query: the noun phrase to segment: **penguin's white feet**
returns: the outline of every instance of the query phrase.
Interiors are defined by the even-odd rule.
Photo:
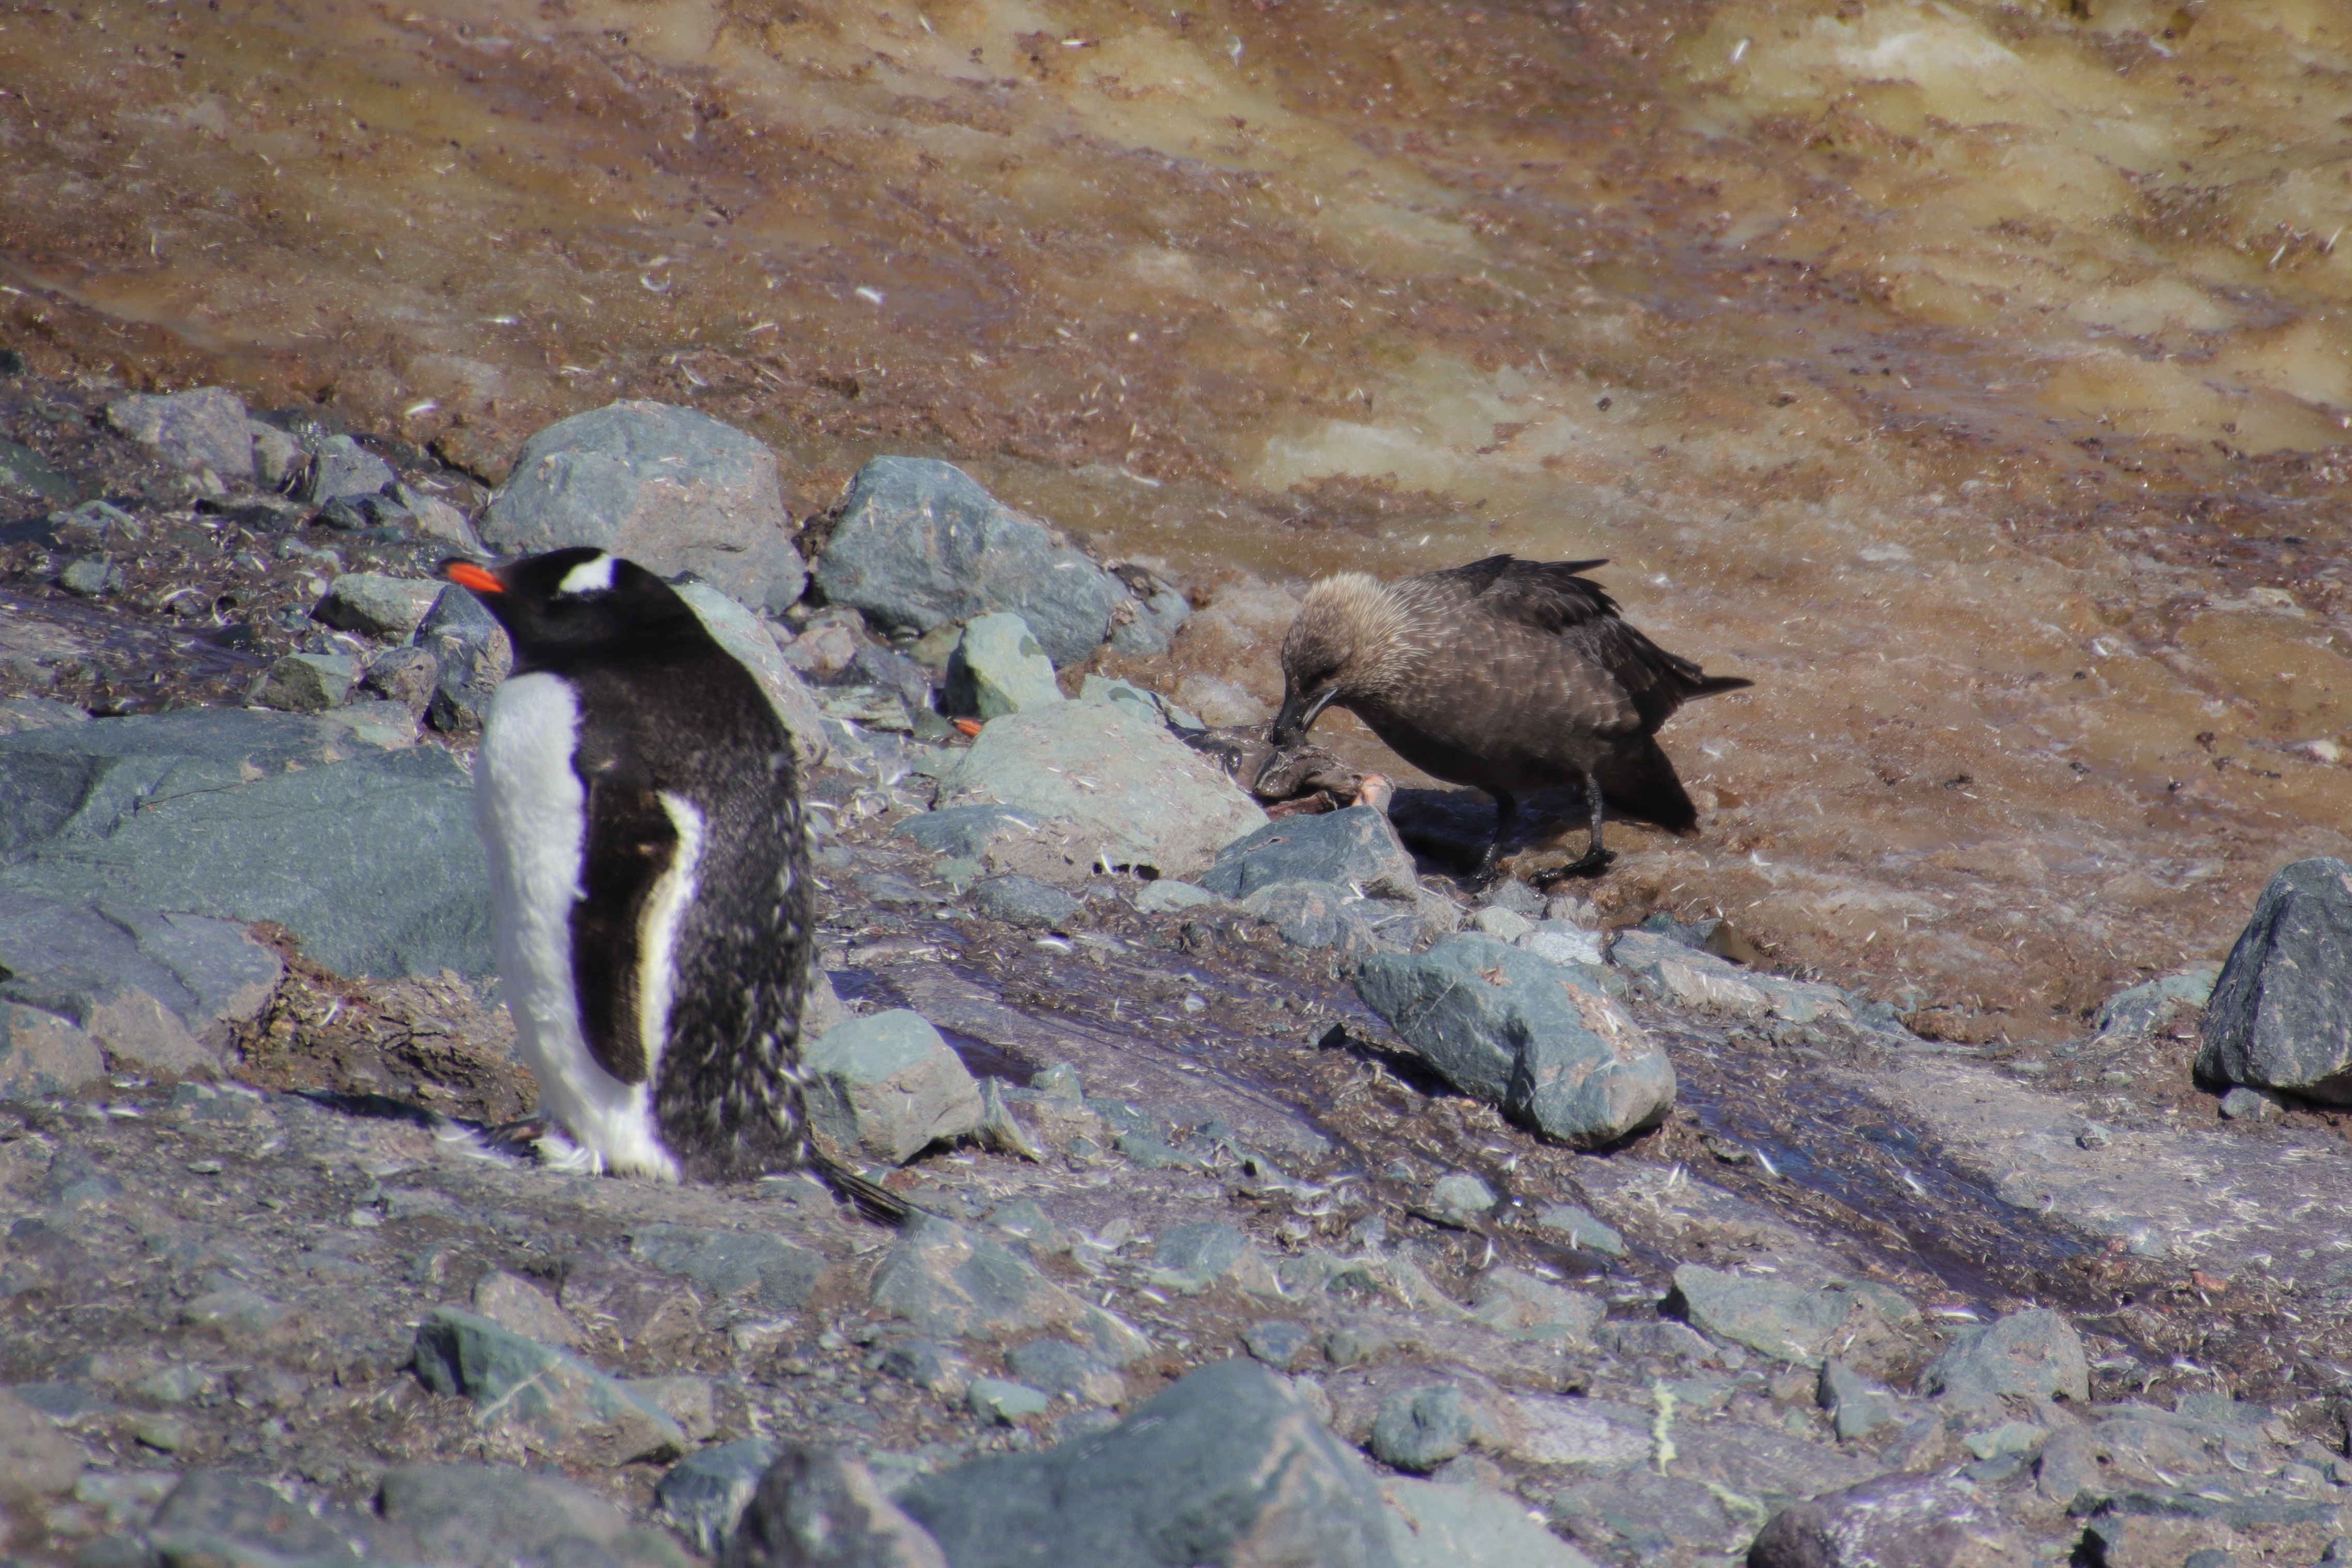
[[[551,1125],[543,1134],[533,1141],[532,1144],[541,1163],[550,1169],[565,1173],[603,1174],[604,1170],[604,1162],[597,1152],[576,1143]]]

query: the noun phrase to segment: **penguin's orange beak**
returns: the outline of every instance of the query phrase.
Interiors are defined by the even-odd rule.
[[[479,594],[499,595],[507,591],[502,582],[489,571],[467,562],[449,561],[442,563],[438,573],[445,579]]]

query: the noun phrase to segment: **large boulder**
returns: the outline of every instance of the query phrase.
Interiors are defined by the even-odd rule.
[[[838,522],[814,566],[815,583],[829,603],[856,607],[879,628],[926,633],[944,624],[1005,610],[1018,613],[1057,668],[1083,661],[1109,634],[1113,613],[1131,597],[1126,586],[1054,530],[999,502],[959,468],[932,459],[885,457],[869,461],[853,481]]]
[[[108,422],[117,431],[154,450],[158,459],[170,467],[186,471],[207,467],[220,479],[251,479],[255,471],[253,431],[245,404],[234,394],[221,387],[203,387],[161,395],[128,394],[113,400],[105,410]]]
[[[1055,882],[1084,879],[1097,864],[1151,869],[1159,876],[1189,879],[1210,866],[1221,846],[1265,824],[1265,814],[1209,761],[1158,725],[1117,704],[1080,701],[1055,704],[992,720],[940,784],[940,815],[957,810],[970,832],[946,851],[982,858],[991,871],[1020,873]],[[919,840],[946,847],[908,824]]]
[[[2336,858],[2315,858],[2293,863],[2273,876],[2231,951],[2207,1005],[2197,1074],[2206,1082],[2284,1089],[2329,1103],[2352,1103],[2352,866]]]
[[[1746,1559],[1749,1568],[1999,1568],[2032,1560],[2032,1555],[1986,1490],[1956,1477],[1887,1476],[1788,1507],[1772,1518],[1756,1538]]]
[[[536,552],[581,544],[604,548],[666,577],[689,570],[725,594],[763,614],[779,615],[800,598],[807,574],[791,542],[776,458],[765,445],[745,433],[693,410],[651,401],[625,401],[572,416],[537,433],[525,444],[509,477],[493,498],[478,529],[485,543],[506,552]]]
[[[1251,1361],[1239,1359],[1207,1366],[1162,1391],[1107,1433],[1040,1454],[986,1458],[916,1480],[899,1496],[899,1506],[932,1533],[955,1568],[1027,1568],[1041,1563],[1083,1563],[1091,1568],[1192,1568],[1196,1564],[1284,1564],[1290,1568],[1396,1568],[1379,1488],[1360,1458],[1339,1444],[1286,1382]]]
[[[1920,1386],[1924,1393],[1942,1394],[1964,1404],[1989,1403],[2009,1396],[2046,1399],[2065,1398],[2080,1404],[2089,1399],[2088,1360],[2080,1335],[2062,1314],[2047,1309],[2027,1309],[1964,1332],[1921,1374]]]
[[[472,821],[471,781],[455,758],[438,748],[381,750],[341,714],[310,717],[236,710],[189,710],[0,734],[0,890],[84,905],[103,898],[127,909],[279,921],[298,933],[307,955],[345,974],[489,973],[495,967],[484,859]]]
[[[1599,1145],[1660,1122],[1674,1104],[1675,1082],[1671,1062],[1619,1004],[1578,970],[1558,965],[1484,934],[1463,934],[1443,941],[1421,955],[1376,955],[1366,962],[1357,983],[1360,994],[1412,1047],[1451,1082],[1540,1135],[1577,1147]]]

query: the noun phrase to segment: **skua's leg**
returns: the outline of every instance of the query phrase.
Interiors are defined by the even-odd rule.
[[[1617,857],[1603,847],[1604,805],[1602,790],[1598,777],[1588,773],[1585,781],[1590,829],[1588,850],[1577,861],[1545,874],[1538,880],[1544,884],[1571,876],[1585,877],[1597,876],[1608,868]]]

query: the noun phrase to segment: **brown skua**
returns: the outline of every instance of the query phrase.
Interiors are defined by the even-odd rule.
[[[1559,785],[1582,786],[1591,837],[1583,857],[1551,876],[1597,874],[1615,858],[1602,841],[1603,806],[1682,835],[1696,832],[1696,812],[1654,734],[1685,701],[1750,686],[1745,678],[1706,676],[1697,663],[1666,652],[1621,618],[1616,602],[1582,573],[1603,560],[1535,563],[1503,554],[1384,584],[1360,573],[1322,578],[1310,588],[1281,649],[1286,697],[1267,737],[1278,749],[1297,745],[1321,711],[1335,704],[1356,713],[1395,753],[1433,777],[1483,790],[1497,803],[1496,830],[1475,871],[1490,879],[1526,793]]]

